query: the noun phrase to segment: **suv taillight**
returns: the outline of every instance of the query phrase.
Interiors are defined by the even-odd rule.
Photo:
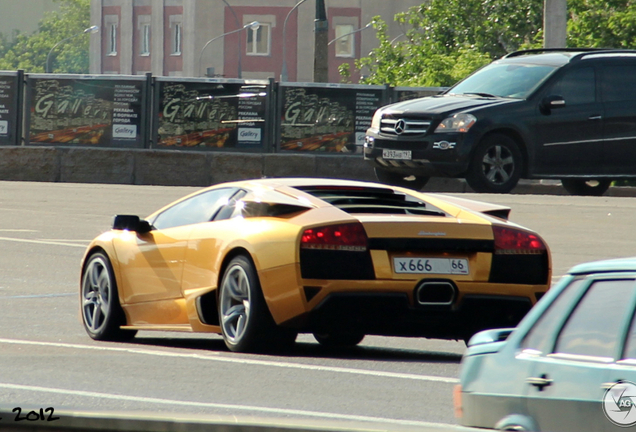
[[[494,239],[495,243],[495,254],[541,254],[546,251],[546,247],[542,240],[537,235],[524,231],[511,228],[497,226],[493,226]]]
[[[300,248],[305,249],[335,250],[348,251],[363,252],[367,250],[368,239],[363,226],[359,223],[351,223],[347,224],[343,224],[319,227],[307,229],[302,233]]]

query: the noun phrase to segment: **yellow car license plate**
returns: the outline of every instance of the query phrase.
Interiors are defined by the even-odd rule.
[[[421,258],[399,257],[394,257],[393,261],[395,273],[416,274],[469,274],[469,264],[467,259],[459,258]]]

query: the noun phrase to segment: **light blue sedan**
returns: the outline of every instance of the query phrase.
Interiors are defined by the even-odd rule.
[[[473,336],[463,357],[459,385],[455,390],[455,409],[463,425],[520,431],[594,431],[619,430],[636,425],[636,321],[635,317],[636,295],[636,257],[595,262],[576,266],[556,284],[514,329],[487,330]]]

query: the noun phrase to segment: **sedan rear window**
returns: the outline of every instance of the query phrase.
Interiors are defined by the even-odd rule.
[[[522,348],[540,352],[546,354],[552,352],[555,334],[562,325],[565,317],[568,313],[568,310],[572,308],[572,304],[581,294],[582,289],[587,285],[585,279],[577,279],[572,282],[562,291],[557,299],[553,301],[548,310],[539,318],[530,331],[525,337],[522,343]]]
[[[559,335],[555,349],[555,353],[611,358],[615,357],[622,334],[621,330],[627,311],[631,309],[631,300],[635,286],[634,280],[604,280],[593,283],[570,317]]]

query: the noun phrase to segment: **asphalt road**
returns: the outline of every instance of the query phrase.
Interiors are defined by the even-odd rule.
[[[114,213],[145,215],[196,188],[170,187],[0,182],[0,407],[47,408],[69,410],[198,415],[221,415],[308,420],[368,421],[416,427],[432,423],[457,423],[453,415],[451,391],[457,377],[463,342],[416,339],[367,337],[359,348],[334,352],[323,349],[309,336],[301,336],[295,350],[287,356],[244,355],[227,352],[219,336],[143,332],[131,343],[95,343],[86,335],[79,320],[78,293],[79,261],[89,240],[110,227]],[[461,196],[512,206],[511,220],[541,232],[552,249],[555,279],[566,272],[569,267],[580,262],[635,254],[636,232],[631,227],[636,208],[635,198],[531,195],[485,195],[465,194]]]

